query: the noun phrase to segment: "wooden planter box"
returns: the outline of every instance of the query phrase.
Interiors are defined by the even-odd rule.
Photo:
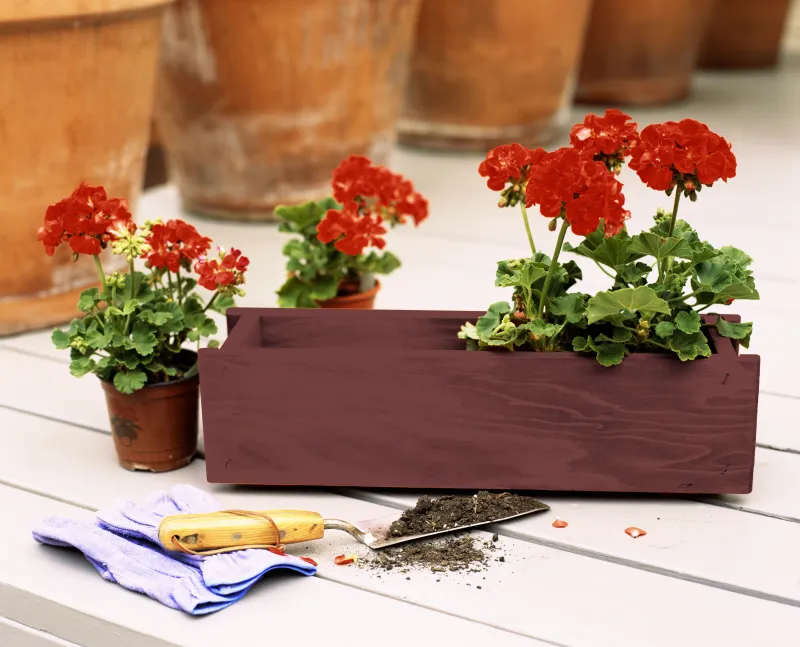
[[[714,355],[685,364],[672,356],[653,354],[629,355],[622,366],[606,369],[590,357],[569,353],[466,352],[456,334],[463,322],[476,320],[483,312],[421,311],[368,311],[238,308],[228,311],[228,338],[221,348],[200,350],[201,395],[208,479],[211,483],[287,486],[625,492],[699,494],[742,494],[751,492],[754,465],[760,361],[757,355],[739,355],[737,344],[710,331]]]

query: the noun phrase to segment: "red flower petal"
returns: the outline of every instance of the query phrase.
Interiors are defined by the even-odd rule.
[[[312,559],[308,557],[302,557],[302,556],[298,558],[314,566],[318,566],[318,563]]]
[[[356,559],[355,555],[344,556],[346,555],[339,555],[334,558],[335,565],[347,565],[353,563]]]

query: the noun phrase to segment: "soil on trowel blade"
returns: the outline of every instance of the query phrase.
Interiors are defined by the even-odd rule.
[[[507,493],[498,494],[481,491],[474,495],[446,495],[434,499],[429,496],[419,498],[414,508],[405,511],[398,520],[391,524],[388,533],[389,537],[402,537],[441,531],[504,518],[546,507],[543,503],[531,497]]]

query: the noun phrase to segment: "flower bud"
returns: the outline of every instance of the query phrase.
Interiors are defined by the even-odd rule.
[[[548,230],[552,232],[556,230],[557,226],[556,219],[551,219],[548,225]]]

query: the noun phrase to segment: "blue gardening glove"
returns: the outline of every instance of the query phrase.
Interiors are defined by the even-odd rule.
[[[278,555],[265,550],[249,550],[203,557],[165,551],[157,541],[157,528],[161,518],[169,514],[213,511],[219,509],[208,495],[195,488],[180,486],[170,494],[157,493],[140,506],[129,502],[119,503],[113,508],[98,513],[98,520],[95,524],[54,517],[48,519],[33,531],[34,539],[40,543],[79,549],[106,580],[115,582],[127,589],[145,594],[167,606],[194,615],[208,614],[226,607],[240,599],[266,573],[274,569],[287,568],[309,576],[317,573],[314,566],[296,557]]]
[[[120,535],[137,539],[145,539],[159,546],[158,527],[164,517],[176,514],[216,512],[222,509],[208,493],[189,485],[177,485],[168,492],[155,492],[141,504],[129,501],[120,501],[110,508],[96,513],[100,526]],[[309,575],[316,574],[316,568],[297,557],[276,555],[266,550],[256,550],[252,549],[203,557],[177,552],[168,553],[175,559],[198,567],[202,573],[205,585],[214,592],[225,595],[247,590],[267,572],[277,567],[291,568]]]

